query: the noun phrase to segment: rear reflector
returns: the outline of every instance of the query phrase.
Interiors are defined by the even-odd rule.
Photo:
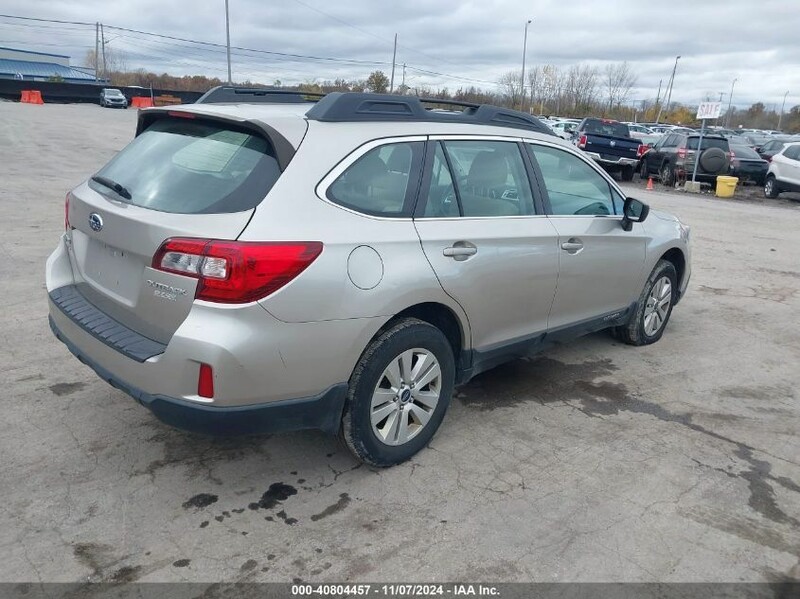
[[[273,293],[290,282],[311,264],[323,250],[322,242],[245,242],[184,238],[172,238],[165,241],[153,257],[152,265],[154,269],[188,276],[198,279],[196,299],[222,303],[245,303],[255,301]]]
[[[212,367],[207,364],[201,363],[200,366],[198,380],[198,395],[207,398],[213,398],[214,394],[213,373]]]

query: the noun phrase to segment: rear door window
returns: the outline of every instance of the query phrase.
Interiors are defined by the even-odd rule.
[[[534,214],[533,196],[524,163],[517,143],[501,141],[446,141],[444,146],[455,183],[455,188],[461,209],[461,215],[465,217],[487,217],[524,216]]]
[[[249,130],[210,121],[178,118],[163,118],[156,121],[113,158],[97,175],[120,185],[130,193],[130,204],[164,212],[190,214],[230,213],[249,210],[261,202],[279,177],[281,173],[272,145],[267,139]],[[89,185],[96,191],[105,195],[116,195],[108,187],[91,180]]]

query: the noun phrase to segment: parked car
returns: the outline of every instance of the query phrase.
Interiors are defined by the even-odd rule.
[[[651,136],[655,133],[650,129],[640,124],[632,123],[626,123],[629,130],[630,136],[636,139],[642,140],[646,136]]]
[[[66,195],[65,230],[45,267],[51,329],[69,350],[107,382],[130,395],[171,425],[209,433],[272,431],[317,428],[340,435],[359,460],[385,467],[406,460],[429,443],[445,414],[454,386],[502,362],[538,351],[555,342],[609,327],[632,346],[658,342],[690,276],[689,228],[629,196],[585,154],[556,137],[531,115],[491,106],[447,114],[427,111],[418,97],[334,92],[311,105],[298,95],[225,87],[212,89],[195,104],[141,110],[134,140],[93,176]]]
[[[558,121],[549,125],[555,134],[563,139],[571,139],[572,136],[578,124],[572,122],[566,121]]]
[[[670,187],[674,185],[678,174],[685,175],[686,179],[691,179],[694,172],[700,134],[696,133],[689,134],[672,132],[666,135],[643,155],[639,166],[640,178],[645,179],[657,175],[663,184]],[[730,162],[730,146],[727,138],[717,135],[704,135],[701,148],[696,179],[702,181],[715,181],[716,176],[728,174]]]
[[[620,172],[623,182],[632,180],[640,158],[646,147],[639,140],[632,138],[627,125],[614,120],[594,118],[584,118],[573,133],[573,139],[578,147],[609,172]]]
[[[785,145],[779,152],[772,156],[765,183],[764,192],[767,198],[775,198],[782,192],[800,192],[800,142],[792,142]]]
[[[761,158],[757,152],[748,146],[731,144],[731,158],[729,170],[729,174],[739,178],[742,182],[747,181],[751,181],[759,185],[764,185],[769,165],[767,161]]]
[[[100,97],[100,105],[103,107],[109,107],[128,108],[128,101],[119,89],[113,88],[105,88],[101,90]]]
[[[781,151],[786,145],[788,141],[773,139],[765,143],[758,148],[757,151],[760,157],[768,161],[771,161],[774,155]]]

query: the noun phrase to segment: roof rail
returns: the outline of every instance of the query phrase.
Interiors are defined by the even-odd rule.
[[[306,103],[315,101],[322,97],[326,94],[311,92],[305,92],[298,90],[292,90],[268,88],[248,88],[228,86],[218,86],[209,90],[196,101],[197,104],[221,103]]]
[[[488,125],[521,129],[554,135],[552,131],[536,118],[525,113],[492,105],[440,99],[367,93],[350,93],[332,92],[320,99],[305,115],[308,119],[326,122],[408,121],[443,122]],[[427,109],[426,105],[454,106],[464,109],[453,112]]]

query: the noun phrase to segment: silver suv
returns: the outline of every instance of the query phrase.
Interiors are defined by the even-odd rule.
[[[340,434],[358,459],[384,467],[406,460],[429,442],[442,420],[455,386],[500,363],[544,349],[549,344],[608,327],[631,345],[657,342],[690,277],[689,230],[677,220],[625,195],[607,174],[529,115],[487,105],[428,110],[417,97],[330,93],[312,105],[298,93],[216,88],[194,105],[140,111],[136,138],[95,175],[66,195],[65,232],[46,265],[51,330],[84,363],[173,426],[206,433],[259,432],[313,428]]]

